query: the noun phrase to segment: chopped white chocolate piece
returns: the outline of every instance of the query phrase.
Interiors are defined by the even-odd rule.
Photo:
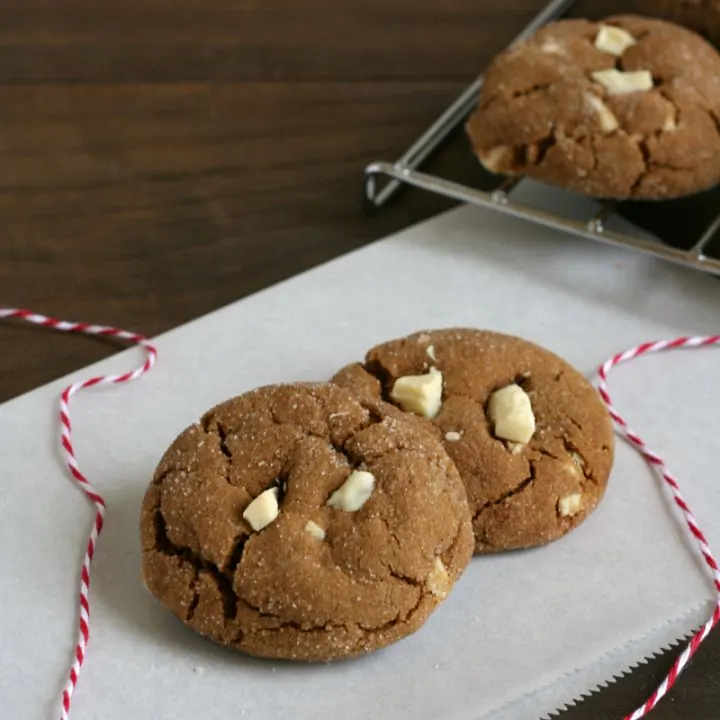
[[[579,466],[574,462],[568,462],[563,464],[563,469],[568,473],[576,477],[580,477],[581,472]]]
[[[446,567],[440,557],[436,557],[433,568],[427,577],[427,584],[428,588],[432,594],[442,598],[446,597],[449,592],[451,583]]]
[[[634,37],[629,33],[623,29],[615,26],[604,25],[600,29],[596,37],[594,44],[596,48],[602,51],[618,57],[622,56],[627,49],[637,43]]]
[[[324,540],[326,535],[325,530],[316,523],[310,519],[306,524],[304,529],[314,538],[318,540]]]
[[[456,442],[460,440],[462,436],[460,432],[454,431],[449,431],[445,433],[445,440],[449,442]]]
[[[511,384],[493,393],[488,404],[488,415],[494,426],[494,433],[496,437],[518,443],[527,444],[535,433],[535,419],[528,394],[518,384]]]
[[[571,459],[575,464],[581,468],[585,468],[585,460],[580,454],[575,451],[571,451],[570,454]]]
[[[600,98],[590,92],[586,98],[588,105],[595,114],[602,131],[606,133],[610,133],[618,129],[619,125],[617,118],[608,107]]]
[[[580,493],[573,493],[559,499],[558,504],[558,511],[562,517],[568,517],[576,515],[582,508],[582,497]]]
[[[604,87],[611,95],[626,94],[642,91],[647,91],[653,88],[654,83],[651,72],[646,70],[630,71],[624,72],[614,68],[610,69],[592,72],[592,78]]]
[[[354,512],[359,510],[371,496],[375,485],[375,478],[370,472],[359,470],[355,470],[349,475],[345,481],[330,497],[327,502],[327,505],[335,509],[347,512]]]
[[[521,454],[525,446],[521,443],[511,442],[507,442],[507,446],[511,453],[511,454],[516,455]]]
[[[480,161],[485,168],[491,172],[500,174],[507,172],[512,166],[514,153],[512,148],[507,146],[497,146],[485,151],[479,151],[478,154]]]
[[[540,47],[541,52],[547,54],[563,55],[565,52],[564,48],[556,41],[551,39],[543,43]]]
[[[275,487],[264,491],[250,502],[243,513],[243,517],[251,526],[254,531],[259,531],[271,523],[277,518],[279,513],[278,500],[279,489]]]
[[[428,345],[426,349],[426,353],[429,358],[434,362],[437,362],[437,358],[435,353],[435,349],[433,345]]]
[[[667,117],[663,124],[662,129],[663,132],[671,132],[678,129],[678,127],[674,111],[667,116]]]
[[[432,366],[429,372],[423,375],[413,375],[401,377],[396,380],[390,394],[392,400],[407,412],[412,412],[431,419],[436,416],[440,408],[442,400],[443,380],[442,373]]]

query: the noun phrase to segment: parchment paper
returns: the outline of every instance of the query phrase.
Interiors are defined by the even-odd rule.
[[[584,686],[666,643],[702,619],[712,597],[712,584],[657,480],[631,448],[620,443],[608,493],[602,505],[576,532],[543,549],[474,559],[459,585],[421,631],[389,649],[362,659],[320,667],[255,661],[212,645],[183,627],[144,590],[139,579],[138,513],[142,495],[161,454],[176,435],[212,404],[258,385],[286,380],[323,379],[379,341],[427,327],[470,325],[519,334],[555,350],[589,375],[609,354],[645,340],[720,330],[720,283],[700,274],[470,208],[460,208],[160,336],[158,367],[136,384],[81,393],[72,408],[79,463],[108,499],[109,515],[95,561],[91,646],[74,700],[73,720],[280,718],[367,718],[530,719],[569,699]],[[92,511],[65,475],[56,442],[56,401],[66,378],[1,406],[0,505],[0,692],[9,718],[53,718],[74,642],[77,578]],[[720,487],[716,467],[720,452],[718,350],[654,356],[619,369],[611,379],[617,407],[674,468],[711,544],[720,547]],[[72,376],[130,368],[141,359],[140,351],[130,350]]]

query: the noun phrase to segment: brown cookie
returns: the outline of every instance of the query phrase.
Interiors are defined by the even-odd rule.
[[[522,339],[486,331],[459,328],[421,332],[377,346],[367,353],[364,363],[351,365],[338,372],[333,381],[368,399],[380,397],[408,408],[408,397],[413,403],[413,395],[398,387],[398,378],[421,376],[415,385],[425,383],[425,414],[433,417],[425,422],[434,427],[465,482],[475,535],[475,553],[482,553],[537,546],[559,538],[580,524],[594,510],[605,491],[613,460],[614,436],[610,419],[595,389],[581,374],[553,353]],[[507,391],[493,398],[495,392],[510,386],[518,392],[509,401],[514,411],[531,409],[535,427],[528,442],[522,423],[508,432],[507,421],[521,419],[522,412],[503,418],[496,405],[507,401]],[[435,402],[430,391],[438,388],[433,368],[440,373],[441,398]],[[414,412],[423,413],[422,403],[418,401]]]
[[[660,200],[690,195],[720,183],[720,55],[707,41],[691,31],[664,21],[626,15],[611,17],[598,23],[581,20],[565,20],[547,25],[528,40],[498,55],[488,69],[479,102],[466,127],[477,157],[493,173],[526,176],[596,198]]]
[[[255,656],[314,661],[326,661],[367,653],[395,642],[419,629],[462,574],[472,554],[473,538],[465,491],[455,466],[432,434],[391,405],[358,399],[346,390],[328,383],[267,386],[230,400],[207,412],[201,421],[187,428],[165,453],[144,498],[141,522],[143,579],[148,589],[188,626],[215,641]]]
[[[716,43],[720,43],[720,0],[636,0],[636,6],[638,11],[644,14],[672,21],[684,26],[704,35]]]

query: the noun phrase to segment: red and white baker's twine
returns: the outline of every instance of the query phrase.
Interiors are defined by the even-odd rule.
[[[69,408],[70,399],[79,391],[89,387],[130,382],[138,378],[151,369],[157,358],[157,351],[143,336],[111,327],[63,321],[24,310],[0,308],[0,319],[17,319],[59,331],[115,338],[143,347],[148,356],[142,366],[124,374],[100,376],[73,383],[62,392],[60,402],[61,443],[69,471],[87,498],[95,505],[95,518],[88,540],[81,571],[79,601],[78,634],[72,662],[61,698],[61,720],[68,720],[71,701],[86,654],[89,638],[90,592],[91,568],[98,538],[103,528],[106,506],[104,499],[83,474],[78,467],[71,439],[72,435]]]
[[[720,620],[720,570],[711,550],[690,508],[682,496],[677,482],[661,458],[647,446],[645,442],[632,430],[614,407],[607,389],[607,376],[613,368],[622,363],[648,354],[677,349],[699,348],[720,345],[720,335],[712,336],[683,337],[668,341],[661,341],[646,343],[616,355],[604,363],[598,370],[599,377],[598,390],[611,416],[622,433],[634,448],[639,451],[670,488],[674,502],[681,510],[691,534],[695,539],[712,574],[718,597],[712,616],[694,636],[684,650],[676,659],[669,673],[647,700],[623,720],[636,720],[649,714],[675,683],[678,677],[704,640]]]
[[[103,526],[106,508],[103,498],[79,470],[71,441],[71,425],[68,406],[71,397],[81,390],[92,386],[125,383],[136,379],[151,369],[157,358],[157,351],[143,336],[110,327],[61,321],[25,310],[0,308],[0,320],[8,318],[19,319],[59,331],[117,338],[143,347],[147,353],[147,358],[143,365],[126,374],[95,377],[74,383],[62,392],[60,404],[61,441],[69,470],[86,497],[92,501],[96,509],[95,520],[88,541],[81,572],[79,605],[78,636],[73,660],[62,696],[61,720],[68,720],[71,699],[84,660],[89,639],[89,597],[91,568],[97,540]],[[663,462],[628,425],[613,406],[607,387],[607,377],[612,369],[620,364],[648,354],[669,350],[720,346],[720,335],[699,337],[684,337],[669,341],[646,343],[612,357],[599,368],[598,390],[611,416],[624,436],[656,470],[670,488],[674,502],[681,509],[691,534],[695,539],[712,574],[718,597],[712,616],[696,634],[675,661],[667,676],[646,702],[623,720],[636,720],[649,714],[675,683],[678,677],[700,645],[720,620],[720,569],[692,512],[682,496],[677,482]]]

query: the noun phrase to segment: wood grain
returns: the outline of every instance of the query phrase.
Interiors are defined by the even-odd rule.
[[[412,190],[376,218],[363,215],[360,196],[362,167],[374,159],[394,160],[543,5],[543,0],[368,0],[276,0],[262,3],[257,0],[103,0],[6,0],[0,7],[0,210],[0,302],[72,319],[113,324],[154,335],[442,210],[448,203]],[[114,352],[117,346],[84,338],[58,335],[12,323],[0,326],[0,402]],[[716,718],[720,700],[720,644],[713,639],[653,718]],[[618,718],[641,702],[668,666],[668,658],[656,661],[561,716],[568,720]],[[471,181],[477,168],[460,136],[429,167]],[[582,2],[576,12],[593,16],[624,8],[626,2]]]

